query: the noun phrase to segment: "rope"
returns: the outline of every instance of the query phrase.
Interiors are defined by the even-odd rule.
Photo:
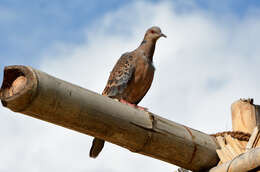
[[[217,137],[220,136],[224,137],[225,134],[230,135],[232,137],[237,139],[241,141],[249,141],[249,139],[251,135],[252,134],[242,132],[240,131],[226,131],[224,132],[220,132],[215,134],[211,134],[211,136]]]

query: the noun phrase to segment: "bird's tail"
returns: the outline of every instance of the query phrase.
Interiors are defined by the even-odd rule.
[[[96,158],[99,154],[103,148],[104,146],[105,141],[97,138],[94,138],[92,144],[92,146],[90,150],[89,155],[91,158]]]

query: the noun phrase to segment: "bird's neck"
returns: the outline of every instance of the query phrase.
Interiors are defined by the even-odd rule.
[[[155,48],[156,42],[157,41],[149,40],[144,39],[141,44],[140,43],[139,49],[143,50],[149,60],[151,60],[152,63],[153,60],[153,56]]]

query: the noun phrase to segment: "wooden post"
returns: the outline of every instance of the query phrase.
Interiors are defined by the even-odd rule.
[[[232,104],[231,106],[232,116],[232,127],[233,131],[241,131],[247,133],[252,133],[255,127],[258,126],[259,126],[259,116],[258,112],[259,112],[258,108],[259,106],[253,104],[253,99],[240,99]]]
[[[190,170],[197,171],[209,169],[217,164],[219,160],[215,150],[219,147],[214,137],[208,135],[198,131],[160,117],[152,113],[139,110],[128,106],[111,99],[88,90],[53,77],[47,74],[29,67],[23,66],[10,66],[5,68],[3,84],[0,93],[0,97],[3,105],[13,111],[18,112],[68,128],[79,132],[103,139],[135,152],[171,163]]]

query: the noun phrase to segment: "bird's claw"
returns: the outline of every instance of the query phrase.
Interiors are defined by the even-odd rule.
[[[140,106],[139,106],[135,104],[130,103],[127,101],[123,99],[120,99],[120,102],[135,108],[140,109],[138,110],[148,111],[148,108],[147,108]]]

